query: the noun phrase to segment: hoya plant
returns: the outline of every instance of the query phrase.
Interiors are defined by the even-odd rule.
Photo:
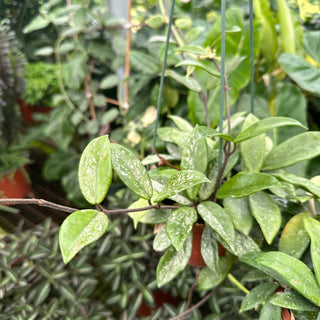
[[[237,113],[231,117],[224,133],[206,126],[193,126],[181,117],[171,116],[175,126],[159,128],[158,135],[166,144],[166,153],[150,155],[141,161],[133,151],[121,145],[109,142],[108,136],[98,137],[91,141],[82,153],[79,169],[79,184],[84,196],[95,208],[76,211],[66,218],[60,229],[60,247],[65,264],[71,261],[82,248],[100,238],[107,230],[111,214],[129,214],[135,223],[153,223],[159,227],[153,242],[154,249],[163,253],[157,265],[157,283],[160,288],[175,278],[189,265],[193,247],[193,227],[197,224],[204,224],[200,249],[205,264],[201,269],[197,280],[199,290],[211,290],[220,284],[226,277],[230,277],[234,265],[239,262],[265,274],[265,281],[251,291],[243,301],[240,312],[254,308],[263,302],[260,317],[265,320],[270,312],[280,315],[282,307],[298,313],[319,312],[320,302],[318,237],[320,225],[316,218],[314,202],[320,196],[320,189],[316,178],[310,180],[287,173],[282,169],[299,162],[310,159],[320,154],[319,144],[320,133],[307,131],[291,138],[274,147],[272,140],[272,132],[283,126],[303,126],[293,118],[275,117],[259,120],[252,114]],[[126,209],[107,210],[102,205],[114,177],[121,180],[138,199]],[[225,249],[219,256],[219,246]],[[225,153],[218,152],[221,144]]]

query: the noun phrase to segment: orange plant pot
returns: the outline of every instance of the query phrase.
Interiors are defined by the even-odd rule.
[[[193,231],[192,246],[192,251],[188,264],[191,266],[201,267],[202,266],[206,266],[206,265],[201,253],[201,240],[203,231],[206,225],[202,224],[197,224],[197,223],[193,225],[192,233]],[[218,252],[219,256],[221,256],[225,255],[226,251],[224,247],[219,243],[218,244]]]
[[[30,182],[29,182],[25,172],[23,172],[23,169],[18,169],[13,173],[7,174],[1,177],[0,178],[0,198],[24,198],[27,194],[31,192],[31,186]]]
[[[52,108],[45,106],[38,106],[40,105],[35,106],[27,105],[23,100],[19,99],[17,101],[20,106],[22,115],[23,115],[24,121],[29,124],[34,123],[36,122],[34,118],[34,114],[37,113],[49,113],[52,109]]]

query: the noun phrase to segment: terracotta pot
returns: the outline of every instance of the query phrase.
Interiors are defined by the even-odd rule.
[[[13,173],[7,174],[1,177],[0,178],[0,198],[24,198],[27,194],[31,192],[31,185],[27,176],[25,169],[18,169]]]
[[[192,252],[188,264],[192,266],[198,266],[196,267],[206,266],[206,265],[201,254],[201,240],[203,231],[206,225],[202,224],[197,224],[197,223],[193,225],[192,233],[193,231],[192,248]],[[218,252],[219,256],[221,256],[225,255],[226,251],[224,247],[219,243],[218,244]]]
[[[284,308],[282,308],[282,319],[285,320],[291,320],[291,315],[288,309]]]
[[[174,306],[177,306],[179,301],[177,298],[173,297],[170,293],[161,291],[162,290],[157,290],[153,292],[153,296],[155,303],[155,307],[153,308],[149,307],[144,300],[142,302],[139,308],[136,313],[137,316],[143,317],[150,316],[154,311],[163,306],[164,303],[170,304]]]
[[[35,123],[34,116],[35,113],[49,113],[52,109],[46,106],[38,106],[40,105],[33,106],[25,104],[23,100],[19,99],[17,101],[20,106],[21,110],[21,112],[26,123]]]

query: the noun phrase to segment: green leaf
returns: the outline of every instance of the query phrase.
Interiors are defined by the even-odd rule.
[[[100,89],[109,89],[117,86],[119,82],[118,78],[116,74],[112,74],[103,78],[100,83]]]
[[[208,290],[218,286],[226,277],[230,270],[231,270],[234,260],[234,258],[229,255],[225,256],[220,257],[218,264],[218,268],[215,270],[213,270],[208,267],[203,268],[199,274],[198,285],[199,290]]]
[[[112,164],[113,168],[117,173],[126,186],[132,191],[139,197],[145,199],[151,199],[153,192],[151,181],[144,166],[142,165],[140,161],[135,155],[135,154],[128,149],[120,145],[116,144],[111,144],[111,148]]]
[[[64,263],[68,263],[82,248],[94,242],[100,238],[106,231],[108,226],[108,220],[107,216],[103,213],[96,210],[83,210],[75,211],[65,219],[60,228],[59,235],[59,242],[62,255]]]
[[[137,228],[137,226],[140,221],[150,210],[144,210],[146,211],[131,212],[127,214],[133,219],[134,223],[134,227]],[[148,200],[140,198],[141,199],[139,199],[131,204],[128,208],[131,209],[137,208],[141,208],[149,206],[149,204]]]
[[[148,75],[154,75],[154,76],[158,74],[160,69],[159,68],[159,62],[156,58],[151,55],[146,54],[139,51],[131,50],[130,53],[130,63],[135,70],[143,74]]]
[[[203,182],[208,182],[208,180],[203,173],[197,171],[187,170],[179,171],[175,174],[171,176],[167,183],[159,194],[154,197],[153,201],[158,202],[177,194],[182,191],[192,187]]]
[[[207,172],[206,170],[206,175],[210,182],[206,182],[201,185],[199,192],[199,196],[201,200],[206,200],[211,196],[214,191],[216,184],[219,172],[219,163],[218,159],[214,159],[208,163]]]
[[[163,25],[164,21],[164,17],[163,19],[162,15],[152,15],[151,17],[147,19],[145,23],[150,27],[156,29],[160,28]]]
[[[318,62],[319,66],[320,64],[320,41],[319,43],[320,36],[320,32],[319,30],[317,31],[306,31],[303,36],[303,41],[305,48],[307,52],[314,60]]]
[[[320,132],[305,132],[289,139],[283,142],[277,146],[269,153],[265,159],[262,170],[273,170],[289,166],[296,163],[304,160],[308,160],[320,155]]]
[[[153,249],[158,252],[161,252],[166,250],[171,246],[171,242],[167,234],[166,229],[164,226],[156,235],[153,242]]]
[[[83,152],[80,159],[78,175],[79,183],[82,194],[89,203],[96,204],[102,202],[106,195],[110,186],[112,179],[112,172],[111,155],[110,144],[108,136],[101,136],[91,141]]]
[[[214,271],[218,269],[219,266],[218,261],[219,263],[218,245],[217,240],[213,233],[213,229],[210,227],[206,226],[203,231],[201,239],[201,255],[206,264],[210,269]]]
[[[278,181],[277,179],[269,175],[261,173],[251,172],[240,172],[234,176],[223,184],[218,190],[216,197],[219,199],[228,198],[226,197],[239,198],[248,196],[257,192],[263,190],[275,187],[275,188],[284,187]]]
[[[320,198],[320,186],[314,183],[308,179],[296,176],[296,175],[288,173],[276,173],[271,175],[275,176],[278,179],[289,183],[307,191],[315,195]]]
[[[24,27],[23,32],[24,33],[28,33],[45,28],[49,25],[50,21],[50,20],[40,15],[38,15],[29,23]]]
[[[243,234],[248,235],[252,227],[253,223],[253,217],[251,213],[249,205],[248,198],[244,197],[245,198],[225,198],[223,202],[223,205],[226,212],[228,214],[236,229],[243,233]]]
[[[271,304],[285,308],[293,310],[308,311],[315,311],[320,310],[312,304],[302,296],[295,291],[290,290],[292,291],[287,291],[280,293],[278,293],[273,296],[269,300]]]
[[[283,117],[269,117],[271,118],[266,118],[254,123],[239,134],[234,140],[235,143],[240,143],[238,142],[244,141],[276,128],[284,126],[299,126],[304,128],[307,129],[306,127],[301,124],[301,123],[294,119]]]
[[[260,313],[259,320],[283,320],[282,317],[281,312],[281,308],[272,304],[268,301],[263,305],[263,306]]]
[[[179,129],[179,130],[187,132],[191,132],[193,131],[193,127],[192,124],[183,118],[175,115],[169,115],[168,118],[170,118],[175,124]]]
[[[174,278],[185,268],[188,262],[191,255],[192,245],[192,238],[193,237],[189,236],[180,250],[176,251],[174,247],[170,247],[161,258],[158,264],[157,269],[157,283],[159,287],[160,287],[171,281]]]
[[[320,95],[320,71],[315,67],[302,58],[298,56],[291,54],[287,53],[283,53],[278,60],[282,69],[286,72],[291,79],[298,84],[298,86],[307,91],[312,93],[316,95]]]
[[[183,60],[177,64],[176,63],[175,67],[186,66],[190,66],[199,68],[206,71],[207,72],[212,76],[220,78],[220,75],[218,71],[214,68],[202,61],[187,59],[188,60]]]
[[[320,246],[320,225],[319,221],[316,220],[310,217],[305,216],[303,220],[304,220],[304,223],[305,229],[309,235],[311,239],[311,244],[310,249],[313,266],[315,275],[316,278],[319,286],[320,286],[320,254],[319,250]]]
[[[190,45],[185,45],[187,46],[182,46],[177,49],[176,48],[176,52],[182,52],[191,54],[196,55],[202,56],[206,56],[208,53],[204,48],[200,46]]]
[[[240,146],[241,150],[241,154],[246,167],[250,171],[254,171],[258,172],[261,169],[266,152],[265,148],[265,138],[266,138],[265,134],[261,134],[249,140],[242,141]],[[257,124],[258,120],[255,116],[249,114],[244,123],[242,127],[244,133],[248,127],[252,127],[252,125]]]
[[[207,201],[202,203],[198,206],[198,212],[207,225],[208,225],[219,234],[219,235],[227,244],[231,246],[235,240],[235,232],[234,227],[229,217],[226,213],[223,208],[214,202]]]
[[[170,142],[177,144],[181,150],[183,149],[185,145],[189,135],[189,133],[184,132],[176,128],[168,127],[162,127],[164,128],[159,128],[157,133],[158,135],[163,141]]]
[[[259,225],[268,244],[271,244],[278,232],[281,226],[281,213],[279,208],[270,196],[266,192],[261,191],[256,193],[249,196],[249,202],[252,214],[257,221]]]
[[[213,138],[214,137],[219,137],[227,141],[233,141],[233,137],[230,135],[225,133],[221,133],[214,129],[206,126],[199,126],[198,129],[198,133],[200,136]]]
[[[172,244],[178,252],[179,251],[187,238],[192,229],[193,224],[197,221],[197,214],[194,208],[187,207],[183,207],[176,210],[173,210],[167,222],[166,227],[167,234]]]
[[[275,293],[276,289],[280,286],[276,283],[272,282],[268,282],[261,284],[251,290],[250,291],[243,300],[241,304],[240,313],[254,308],[260,304],[264,302],[271,296]]]
[[[310,216],[309,212],[303,212],[294,216],[288,221],[283,230],[280,237],[278,246],[280,251],[292,256],[298,259],[302,257],[303,254],[309,245],[310,241],[310,238],[306,230],[305,230],[303,221],[305,216]]]
[[[189,89],[196,92],[201,92],[202,88],[201,87],[197,81],[190,77],[183,76],[176,72],[171,70],[167,70],[165,74],[166,76],[173,79],[187,87]]]
[[[281,283],[284,283],[290,286],[316,305],[320,307],[320,289],[311,271],[304,263],[297,259],[281,252],[269,251],[271,252],[255,253],[254,263],[256,267],[272,276]],[[242,260],[245,257],[241,257]]]

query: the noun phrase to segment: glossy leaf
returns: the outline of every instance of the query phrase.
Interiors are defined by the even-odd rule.
[[[64,263],[68,263],[82,248],[94,242],[100,238],[106,231],[108,226],[108,220],[107,216],[103,213],[96,210],[86,209],[88,210],[80,210],[74,212],[65,219],[60,228],[59,235],[59,242],[62,255]]]
[[[206,264],[210,269],[214,271],[218,269],[219,265],[218,264],[219,259],[218,250],[218,244],[216,239],[213,234],[211,227],[206,226],[203,231],[201,241],[201,255]]]
[[[192,229],[193,224],[197,221],[197,214],[194,208],[187,207],[183,207],[176,210],[173,210],[167,222],[166,227],[167,234],[172,244],[178,252],[179,251],[187,238]]]
[[[296,291],[290,290],[292,291],[287,291],[273,295],[269,300],[271,304],[285,308],[293,310],[308,311],[317,311],[318,309],[315,305],[311,303],[306,299],[298,293]]]
[[[301,177],[299,177],[293,174],[287,173],[276,173],[272,175],[278,179],[289,183],[307,191],[315,195],[320,198],[320,187],[319,185],[314,183],[308,179]]]
[[[83,195],[88,202],[92,204],[97,204],[103,201],[109,189],[112,179],[112,173],[111,152],[109,140],[107,136],[101,136],[91,141],[83,152],[80,159],[78,176],[80,188]]]
[[[275,293],[276,289],[280,286],[277,283],[273,282],[267,282],[262,284],[261,284],[254,288],[250,290],[250,292],[246,295],[241,304],[240,311],[241,312],[243,312],[254,308],[260,304],[264,302],[271,296]]]
[[[181,131],[190,132],[193,130],[193,127],[190,122],[189,122],[183,118],[175,115],[169,115],[168,118],[170,118]]]
[[[196,92],[200,92],[202,89],[198,82],[196,82],[193,78],[189,77],[183,76],[176,72],[171,70],[167,70],[166,72],[166,76],[173,79],[187,87],[189,89]]]
[[[320,95],[320,71],[315,67],[302,58],[298,56],[291,54],[287,53],[283,53],[278,60],[282,69],[286,72],[291,79],[298,84],[298,86],[307,91],[312,93],[316,95]]]
[[[192,238],[193,237],[189,236],[180,250],[177,252],[173,246],[169,248],[161,258],[158,264],[157,269],[157,283],[159,287],[160,287],[171,281],[174,278],[185,268],[189,260],[191,254],[192,246]]]
[[[310,217],[305,216],[304,219],[304,225],[306,230],[310,237],[311,241],[310,251],[315,275],[316,279],[320,288],[320,254],[319,250],[320,246],[320,222]]]
[[[307,52],[314,60],[318,62],[319,66],[320,64],[320,44],[319,40],[320,36],[320,31],[318,30],[316,31],[306,31],[303,36],[303,41],[305,48]]]
[[[135,155],[135,154],[126,148],[118,144],[111,144],[112,165],[114,169],[120,178],[128,188],[141,198],[146,199],[151,199],[153,192],[151,181],[144,166],[142,165],[140,161]]]
[[[159,252],[167,250],[171,245],[171,242],[167,234],[166,229],[164,226],[156,235],[153,242],[153,248],[154,250]]]
[[[259,320],[283,320],[282,317],[281,312],[281,308],[272,304],[268,301],[263,305],[263,306],[260,312]]]
[[[258,253],[254,253],[254,259],[253,264],[265,272],[272,276],[281,283],[286,283],[316,305],[320,307],[320,289],[311,271],[304,263],[297,259],[281,252],[269,251],[271,252]],[[242,260],[245,257],[241,257]]]
[[[248,235],[252,227],[253,223],[253,217],[250,210],[248,198],[244,197],[245,198],[225,198],[223,202],[223,205],[226,212],[228,214],[236,229],[243,233],[243,234]]]
[[[199,192],[199,196],[201,200],[207,200],[212,194],[215,188],[219,172],[219,163],[218,159],[215,159],[208,163],[206,175],[210,182],[206,182],[201,185]]]
[[[299,259],[303,254],[309,245],[310,241],[310,237],[304,227],[304,217],[311,215],[307,212],[303,212],[294,216],[288,221],[283,230],[280,237],[278,246],[280,251]]]
[[[179,171],[175,174],[171,176],[167,183],[159,194],[152,199],[156,202],[158,202],[170,197],[180,192],[200,183],[209,181],[203,173],[197,171],[187,170]]]
[[[211,137],[211,138],[215,137],[219,137],[227,141],[233,141],[233,137],[230,135],[226,133],[221,133],[214,129],[210,127],[204,126],[199,126],[198,129],[199,136],[200,135],[204,137]]]
[[[228,197],[237,198],[245,197],[255,193],[259,191],[271,188],[278,188],[283,186],[279,183],[277,179],[269,175],[261,173],[253,172],[240,172],[234,176],[223,184],[218,190],[216,197],[219,199],[223,199]]]
[[[280,210],[278,206],[268,194],[262,191],[256,193],[249,196],[249,202],[252,214],[258,223],[268,244],[271,244],[278,232],[281,226],[281,214]]]
[[[188,138],[188,134],[176,128],[168,127],[158,128],[158,135],[163,141],[170,142],[177,144],[181,150],[183,149],[185,145]]]
[[[228,245],[232,245],[235,240],[235,232],[234,227],[229,217],[226,213],[222,207],[215,203],[210,201],[202,202],[198,207],[198,212],[201,217],[205,222],[208,225],[219,234],[219,235]]]
[[[271,118],[266,118],[254,123],[236,136],[234,140],[236,144],[237,143],[247,140],[254,137],[267,132],[275,128],[286,126],[299,126],[308,129],[301,124],[301,123],[294,119],[283,117],[269,117]]]
[[[134,223],[134,227],[137,228],[137,226],[140,221],[150,210],[144,210],[146,211],[129,212],[128,215],[133,219]],[[149,204],[148,200],[140,198],[141,199],[139,199],[131,204],[128,208],[130,209],[146,207],[150,205]]]
[[[262,166],[266,151],[265,148],[265,134],[261,134],[248,140],[242,141],[240,145],[242,158],[246,167],[250,171],[254,171],[259,172]],[[258,119],[253,115],[249,114],[247,118],[246,118],[242,127],[242,132],[246,132],[246,130],[249,126],[249,128],[258,123]]]
[[[213,270],[208,267],[203,268],[200,273],[199,275],[198,284],[199,290],[208,290],[213,288],[217,286],[224,280],[231,269],[234,261],[234,260],[235,259],[228,255],[229,256],[223,256],[219,258],[218,267],[216,270]]]
[[[305,132],[289,139],[280,144],[273,149],[267,156],[264,162],[263,166],[263,170],[273,170],[285,167],[296,163],[304,160],[308,160],[320,155],[320,132]]]

